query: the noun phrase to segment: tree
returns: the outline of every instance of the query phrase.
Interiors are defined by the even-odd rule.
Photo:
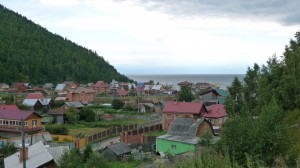
[[[8,142],[6,143],[2,143],[4,144],[0,145],[0,155],[1,153],[0,160],[0,166],[3,167],[4,167],[4,158],[5,158],[18,151],[17,150],[17,149],[13,143]]]
[[[259,111],[257,108],[258,102],[257,104],[258,98],[258,93],[260,74],[260,67],[255,63],[252,69],[249,66],[246,74],[244,78],[244,85],[242,90],[244,97],[244,106],[245,110],[253,116],[257,116]]]
[[[68,108],[65,113],[66,117],[69,122],[73,123],[77,122],[79,117],[77,109],[73,106],[72,106],[68,107]]]
[[[112,104],[112,108],[117,109],[122,109],[125,103],[121,100],[119,99],[113,99]]]
[[[85,107],[86,108],[82,108],[79,113],[79,116],[80,120],[85,120],[83,121],[91,122],[95,121],[95,113],[92,109]]]
[[[189,102],[193,101],[195,97],[194,96],[192,93],[192,91],[191,87],[187,86],[181,86],[181,90],[179,94],[179,101]]]
[[[242,94],[243,87],[241,83],[237,77],[235,77],[230,87],[228,87],[229,96],[227,98],[225,102],[225,107],[228,113],[233,117],[233,116],[237,116],[241,115],[241,111],[243,106],[243,92]]]
[[[87,144],[87,145],[83,153],[83,161],[86,162],[93,152],[91,144]]]
[[[81,168],[83,167],[83,163],[84,163],[82,159],[82,157],[80,153],[79,149],[75,148],[71,149],[70,151],[66,151],[62,156],[59,161],[60,166],[58,167],[63,168]]]
[[[103,155],[96,153],[91,153],[91,156],[90,154],[89,158],[84,165],[84,168],[96,168],[100,167],[107,168],[111,167],[107,161],[103,156]]]

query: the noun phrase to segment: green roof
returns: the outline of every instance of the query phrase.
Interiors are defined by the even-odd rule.
[[[222,96],[227,97],[229,95],[228,92],[223,89],[216,89],[217,92]]]

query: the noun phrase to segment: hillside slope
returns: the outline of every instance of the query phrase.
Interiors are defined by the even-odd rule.
[[[113,79],[120,81],[128,81],[129,79],[125,76],[118,73],[116,69],[95,52],[93,51],[78,45],[71,41],[48,31],[44,28],[36,24],[24,17],[6,8],[0,4],[0,82],[12,83],[13,82],[27,82],[38,83],[53,82],[55,83],[67,80],[72,80],[79,83],[94,82],[98,80],[103,80],[107,82],[111,81]]]

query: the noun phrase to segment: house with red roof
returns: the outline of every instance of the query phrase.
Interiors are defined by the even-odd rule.
[[[207,113],[204,113],[203,118],[207,119],[213,126],[217,126],[221,127],[227,119],[228,115],[223,104],[215,104],[207,107]]]
[[[67,97],[69,101],[76,101],[83,102],[81,101],[89,102],[93,102],[95,98],[95,91],[92,89],[88,89],[83,87],[79,87],[75,89],[71,89],[67,91]]]
[[[116,91],[116,95],[120,97],[123,97],[128,96],[128,91],[127,91],[123,89],[117,89]]]
[[[26,134],[31,133],[35,133],[40,131],[43,129],[41,123],[41,116],[33,111],[13,110],[0,110],[0,137],[5,138],[11,138],[20,136],[21,130],[21,121],[23,118],[24,122],[24,131]]]
[[[26,98],[27,99],[42,99],[46,97],[41,93],[29,93]]]
[[[204,113],[207,113],[207,110],[203,102],[181,102],[173,101],[169,101],[167,102],[166,102],[164,107],[163,110],[163,130],[168,130],[170,125],[175,119],[177,117],[181,117],[192,118],[195,120],[202,117]]]
[[[27,91],[27,86],[23,83],[13,83],[11,89],[11,91],[15,92],[19,92],[22,93]]]
[[[0,110],[19,110],[19,108],[14,104],[10,105],[4,104],[0,104]]]
[[[98,81],[97,83],[92,86],[93,90],[95,90],[96,93],[108,93],[110,89],[110,85],[105,83],[102,81]]]

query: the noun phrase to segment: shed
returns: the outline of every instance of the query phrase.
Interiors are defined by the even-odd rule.
[[[122,142],[118,142],[118,143],[113,144],[105,147],[102,152],[103,155],[105,156],[110,160],[114,160],[122,158],[128,155],[131,155],[131,150],[128,145]]]

